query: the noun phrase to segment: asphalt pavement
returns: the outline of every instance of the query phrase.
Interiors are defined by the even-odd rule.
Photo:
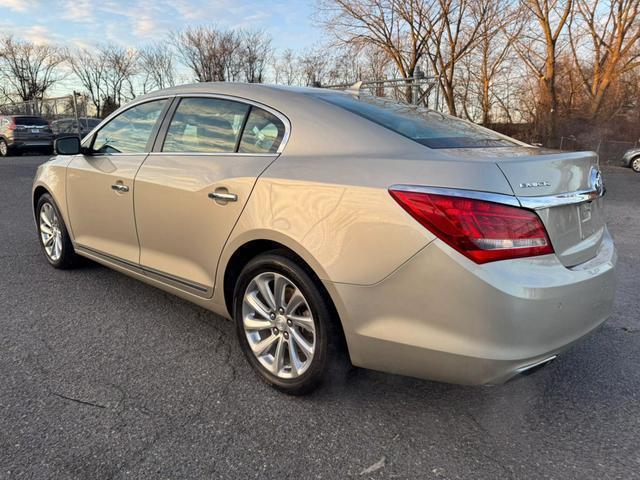
[[[481,478],[628,479],[640,477],[640,176],[622,168],[606,168],[608,222],[620,254],[618,296],[609,322],[553,363],[534,374],[497,387],[467,387],[424,381],[354,368],[345,380],[334,382],[307,398],[292,398],[275,391],[258,380],[241,354],[230,322],[178,298],[93,263],[71,272],[51,269],[40,251],[31,214],[30,188],[35,169],[46,157],[0,157],[0,479],[249,478],[316,479],[368,478],[435,479]]]

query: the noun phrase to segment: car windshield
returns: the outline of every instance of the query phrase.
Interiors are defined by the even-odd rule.
[[[332,92],[324,93],[313,92],[313,96],[365,118],[430,148],[436,149],[451,148],[469,148],[502,147],[513,146],[517,143],[490,130],[470,122],[425,108],[412,105],[402,104],[383,98],[366,95],[354,96]]]
[[[47,121],[40,117],[30,116],[25,116],[21,117],[15,117],[15,125],[30,126],[43,126],[47,125]]]

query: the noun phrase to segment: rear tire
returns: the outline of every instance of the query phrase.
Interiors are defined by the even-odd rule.
[[[339,344],[339,338],[335,333],[332,311],[324,294],[309,273],[284,251],[275,251],[260,255],[250,260],[239,275],[234,292],[234,316],[238,338],[242,349],[250,364],[262,379],[274,387],[288,394],[299,395],[310,393],[320,385],[329,371],[329,353],[334,353],[330,345]]]
[[[633,171],[637,173],[640,173],[640,157],[636,157],[632,159],[630,163],[630,166]]]
[[[0,156],[3,157],[7,157],[11,155],[11,151],[7,143],[4,139],[0,139]]]
[[[41,246],[47,260],[54,268],[63,269],[71,269],[78,265],[80,258],[75,251],[64,222],[59,210],[52,197],[48,194],[43,194],[38,200],[36,208],[36,219],[38,234]]]

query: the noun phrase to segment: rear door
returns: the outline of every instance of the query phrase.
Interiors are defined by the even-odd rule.
[[[154,149],[142,166],[135,180],[135,213],[140,244],[140,263],[146,273],[192,293],[205,297],[212,296],[217,264],[221,251],[247,200],[259,175],[277,158],[285,135],[287,119],[265,107],[223,97],[183,97],[173,106],[164,123]]]
[[[89,142],[92,153],[88,155],[76,155],[67,167],[67,203],[72,232],[78,246],[91,252],[110,256],[119,261],[137,265],[139,260],[139,247],[134,220],[133,197],[134,177],[147,156],[167,104],[167,99],[157,99],[136,105],[119,114],[100,129]]]

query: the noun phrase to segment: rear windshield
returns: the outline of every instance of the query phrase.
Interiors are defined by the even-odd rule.
[[[430,148],[436,149],[451,148],[469,148],[502,147],[514,146],[516,143],[492,131],[467,121],[428,109],[412,105],[402,104],[383,98],[366,95],[354,96],[332,93],[319,93],[313,92],[313,96],[365,118]]]
[[[39,126],[48,125],[46,120],[40,117],[26,116],[20,117],[15,117],[15,124],[25,126]]]

